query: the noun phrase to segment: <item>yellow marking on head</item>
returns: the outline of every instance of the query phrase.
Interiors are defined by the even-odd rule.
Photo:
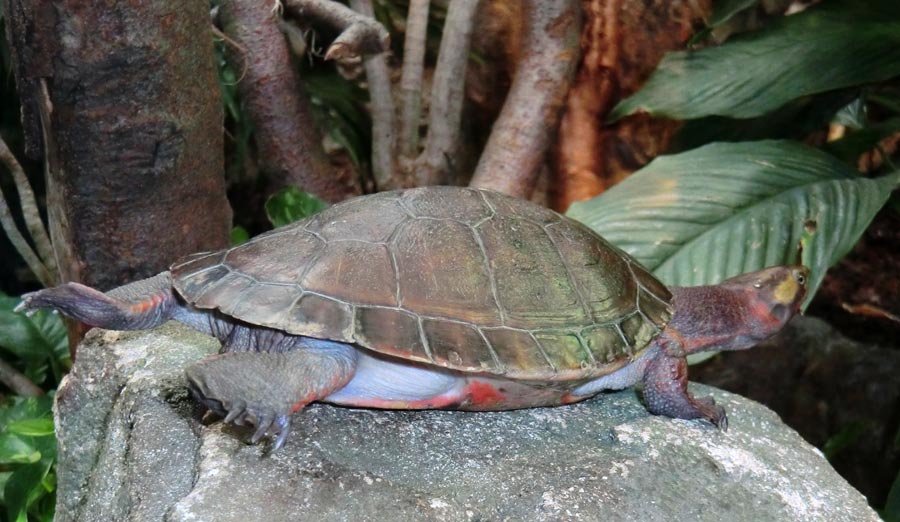
[[[776,287],[773,293],[774,298],[778,303],[786,305],[793,303],[800,289],[800,287],[794,277],[789,276]]]

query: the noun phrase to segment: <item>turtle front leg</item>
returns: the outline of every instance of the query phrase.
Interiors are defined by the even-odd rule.
[[[648,363],[643,375],[643,396],[647,409],[654,414],[683,419],[706,419],[721,430],[726,431],[728,426],[727,418],[724,408],[716,404],[712,397],[695,398],[688,392],[688,364],[679,344],[664,333],[659,341],[663,348],[657,352]]]
[[[136,330],[153,328],[170,319],[174,311],[179,305],[173,293],[170,272],[162,272],[156,276],[128,284],[104,293],[84,285],[72,282],[23,295],[22,301],[14,310],[30,312],[40,309],[51,309],[56,310],[69,317],[95,327],[116,330]]]
[[[298,348],[283,353],[265,352],[229,352],[208,357],[189,368],[186,373],[189,385],[196,398],[213,411],[225,417],[225,421],[241,425],[249,421],[257,427],[251,440],[254,444],[267,435],[277,436],[273,447],[278,450],[284,443],[290,430],[292,414],[310,403],[325,397],[345,386],[354,375],[356,367],[356,352],[352,345],[304,338],[299,338]]]

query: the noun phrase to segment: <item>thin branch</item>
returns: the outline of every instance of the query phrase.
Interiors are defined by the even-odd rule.
[[[420,165],[417,171],[418,185],[428,185],[446,183],[448,171],[447,158],[454,154],[459,142],[461,115],[464,97],[465,75],[475,17],[479,4],[479,0],[456,1],[449,4],[434,75],[434,82],[432,88],[428,132],[425,149],[418,161]]]
[[[0,381],[10,389],[14,394],[29,397],[35,397],[44,395],[45,393],[41,388],[37,386],[26,376],[1,359],[0,360]]]
[[[54,285],[54,279],[49,269],[31,247],[16,225],[2,192],[0,192],[0,224],[15,249],[25,261],[29,268],[44,286],[50,286]],[[21,168],[4,141],[0,138],[0,162],[7,166],[10,171],[15,171],[16,168]]]
[[[395,108],[391,90],[390,74],[385,55],[379,54],[365,59],[364,64],[370,97],[373,124],[372,165],[376,187],[380,190],[396,188],[403,185],[402,180],[399,179],[393,152],[395,143]],[[351,0],[351,6],[362,15],[368,17],[374,16],[371,0]]]
[[[421,111],[422,91],[422,83],[426,45],[427,26],[430,0],[411,0],[407,17],[401,83],[401,91],[402,101],[398,147],[398,153],[409,158],[414,157],[418,153],[419,128]]]
[[[580,0],[561,0],[550,2],[538,0],[522,1],[526,16],[526,31],[522,58],[500,115],[493,125],[493,130],[475,172],[470,186],[491,189],[519,197],[529,197],[533,191],[549,145],[555,132],[564,100],[578,59],[580,26]]]
[[[59,157],[59,149],[52,129],[51,118],[53,111],[53,104],[50,96],[46,78],[41,77],[37,85],[38,91],[31,102],[37,110],[42,142],[44,173],[44,178],[47,184],[47,203],[48,223],[51,228],[51,235],[59,229],[59,220],[57,220],[57,229],[53,230],[54,222],[53,212],[56,203],[56,208],[61,208],[59,201],[62,192],[52,190],[55,180],[61,179],[63,173],[62,164]],[[61,283],[65,274],[66,268],[62,260],[67,258],[59,253],[67,250],[65,242],[53,243],[51,239],[51,245],[53,253],[46,266],[51,280],[43,286],[55,286]],[[74,354],[74,344],[77,340],[70,336],[69,341]],[[53,198],[57,198],[55,203]]]
[[[0,156],[12,174],[19,198],[21,210],[26,229],[34,243],[36,252],[42,262],[52,274],[53,270],[54,259],[51,242],[49,236],[41,218],[36,200],[31,186],[23,169],[4,141],[0,138]]]
[[[334,203],[359,192],[354,177],[340,176],[335,173],[321,145],[321,137],[313,124],[311,109],[300,88],[300,79],[292,61],[286,40],[277,23],[277,16],[267,3],[256,0],[225,0],[220,3],[220,14],[224,32],[233,42],[228,54],[230,61],[240,64],[242,75],[238,83],[238,88],[247,113],[254,126],[260,168],[266,175],[272,188],[294,185]]]
[[[389,49],[390,36],[386,29],[374,19],[374,15],[363,13],[358,9],[354,10],[332,0],[284,0],[284,8],[296,16],[306,18],[310,18],[339,30],[340,34],[333,42],[327,51],[325,56],[326,60],[334,59],[339,61],[383,53]]]

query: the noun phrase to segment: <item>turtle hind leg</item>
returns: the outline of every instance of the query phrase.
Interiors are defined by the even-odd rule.
[[[716,404],[711,397],[696,398],[687,390],[688,380],[688,366],[685,357],[666,354],[664,350],[660,350],[649,362],[643,375],[643,397],[648,410],[654,414],[683,419],[706,419],[723,431],[727,430],[728,423],[724,408]]]
[[[173,293],[170,272],[163,272],[155,276],[128,284],[104,293],[84,285],[72,282],[23,295],[21,304],[15,310],[31,312],[40,309],[50,309],[57,310],[67,316],[92,326],[115,330],[135,330],[152,328],[170,319],[174,311],[179,305]]]
[[[283,352],[230,352],[208,357],[187,369],[187,379],[194,396],[213,411],[225,416],[225,421],[241,425],[251,421],[257,428],[251,440],[254,444],[267,435],[276,436],[273,448],[278,449],[284,444],[290,430],[292,414],[309,403],[327,396],[344,386],[354,376],[356,365],[356,351],[351,345],[298,337],[298,345],[294,350]]]

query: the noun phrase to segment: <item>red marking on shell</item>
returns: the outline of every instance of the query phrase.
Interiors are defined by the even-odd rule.
[[[479,381],[473,381],[466,387],[465,392],[473,405],[495,405],[503,403],[506,396],[491,384]]]

